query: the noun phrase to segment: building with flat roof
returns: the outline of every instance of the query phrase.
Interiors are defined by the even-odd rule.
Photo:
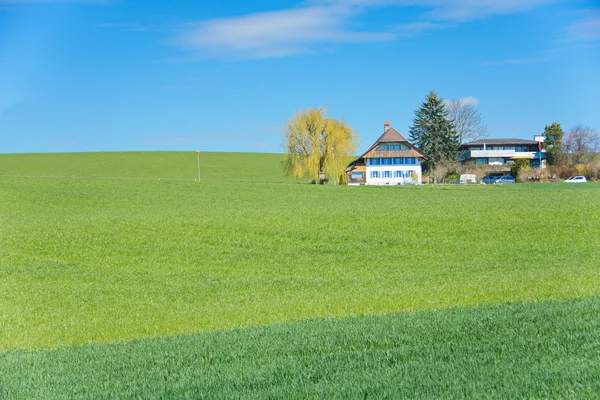
[[[532,168],[545,167],[546,152],[540,148],[543,141],[543,136],[535,136],[535,140],[515,139],[516,138],[504,139],[482,139],[466,143],[461,145],[458,159],[462,165],[469,163],[490,166],[496,171],[510,171],[510,164],[522,159],[527,160]]]

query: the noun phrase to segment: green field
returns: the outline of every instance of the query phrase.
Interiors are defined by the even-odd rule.
[[[201,182],[196,182],[196,153],[121,153],[0,155],[0,397],[195,397],[195,393],[219,397],[312,396],[345,397],[383,396],[514,397],[586,397],[598,391],[600,356],[600,249],[600,185],[543,184],[500,186],[356,187],[303,185],[290,180],[281,174],[281,155],[201,153]]]

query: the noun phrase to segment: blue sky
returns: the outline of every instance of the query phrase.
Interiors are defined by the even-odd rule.
[[[478,105],[491,137],[531,138],[555,120],[566,130],[579,122],[600,130],[600,4],[593,0],[358,0],[258,1],[0,0],[0,153],[35,152],[173,150],[282,152],[282,128],[295,112],[305,108],[326,106],[328,116],[345,120],[360,136],[359,152],[381,135],[385,119],[406,137],[416,109],[431,89],[445,99],[462,98]]]

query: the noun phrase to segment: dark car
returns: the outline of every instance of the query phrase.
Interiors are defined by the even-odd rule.
[[[515,182],[515,178],[511,176],[504,176],[497,178],[494,183],[497,184],[514,184]]]
[[[482,184],[491,184],[495,183],[496,179],[498,179],[498,177],[492,176],[485,176],[481,181]]]

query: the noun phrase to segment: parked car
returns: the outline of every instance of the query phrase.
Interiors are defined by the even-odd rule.
[[[573,176],[575,177],[571,177],[566,180],[565,181],[565,182],[572,183],[583,183],[587,182],[587,180],[585,176]]]
[[[502,176],[500,177],[493,182],[496,184],[514,184],[515,182],[515,178],[511,176]]]
[[[485,176],[481,181],[482,184],[493,184],[498,177],[496,176]]]
[[[477,179],[476,175],[472,174],[461,174],[460,176],[459,183],[462,184],[473,184],[477,183]]]

